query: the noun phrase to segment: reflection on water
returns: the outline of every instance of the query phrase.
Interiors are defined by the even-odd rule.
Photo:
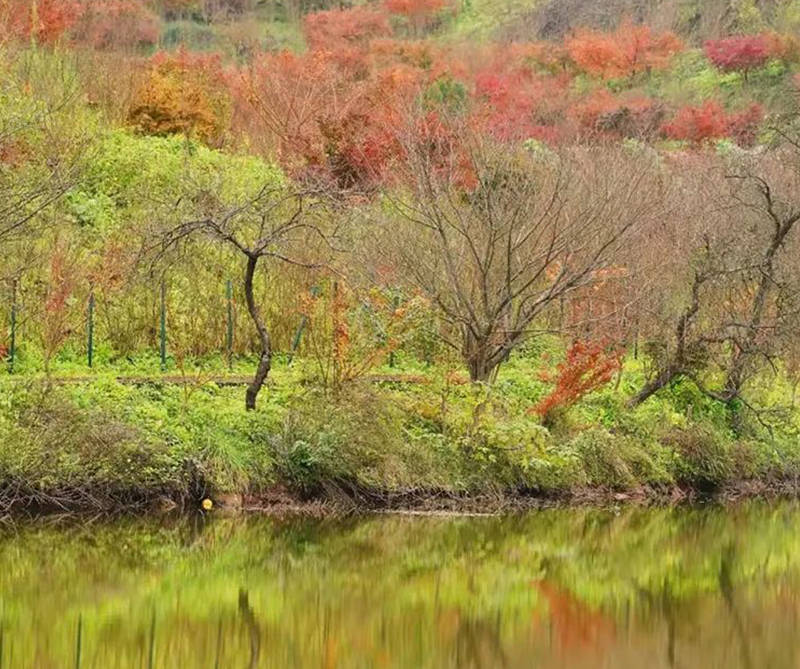
[[[800,505],[761,503],[727,509],[552,510],[501,518],[375,517],[330,521],[257,517],[68,523],[46,520],[6,526],[0,533],[0,668],[227,667],[586,667],[794,668],[800,666]]]

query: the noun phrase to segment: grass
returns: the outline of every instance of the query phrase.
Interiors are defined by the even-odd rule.
[[[162,382],[156,360],[148,358],[121,366],[101,365],[87,382],[58,385],[32,375],[0,376],[0,500],[5,504],[35,503],[51,506],[116,508],[167,497],[183,504],[196,504],[202,497],[236,493],[259,497],[280,486],[298,499],[346,499],[364,505],[391,504],[391,499],[424,500],[439,496],[463,498],[488,495],[507,498],[565,496],[592,491],[606,494],[640,492],[655,496],[676,491],[713,491],[750,481],[762,486],[794,479],[800,472],[797,414],[789,411],[768,430],[747,417],[735,433],[727,410],[685,383],[677,383],[635,410],[626,409],[625,400],[643,380],[642,362],[628,359],[621,380],[582,400],[547,429],[529,410],[549,389],[539,378],[540,351],[516,356],[503,368],[495,386],[470,385],[449,367],[428,365],[398,355],[398,367],[378,369],[375,379],[357,381],[334,395],[313,380],[309,363],[278,361],[256,412],[244,412],[242,387],[220,387],[209,379],[228,370],[223,358],[196,362],[197,375],[183,386]],[[86,369],[65,357],[56,364],[57,376],[86,375]],[[119,383],[114,376],[130,374],[153,377],[136,385]],[[247,375],[253,368],[245,359],[235,363],[233,372]],[[762,381],[775,396],[781,383]]]

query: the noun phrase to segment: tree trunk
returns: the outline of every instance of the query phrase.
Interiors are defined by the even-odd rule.
[[[644,402],[657,392],[668,385],[674,379],[681,373],[672,368],[663,371],[654,379],[646,384],[639,392],[629,400],[627,404],[629,408],[635,408]]]
[[[246,389],[246,410],[254,410],[256,406],[256,399],[269,373],[271,366],[271,344],[269,335],[254,297],[253,280],[259,256],[255,255],[249,255],[245,274],[244,287],[247,309],[258,333],[260,345],[260,358],[255,376],[251,384]]]
[[[499,362],[495,360],[491,354],[490,348],[490,344],[487,340],[476,337],[470,330],[465,328],[463,334],[462,355],[468,369],[471,382],[488,382],[491,380],[493,373]]]

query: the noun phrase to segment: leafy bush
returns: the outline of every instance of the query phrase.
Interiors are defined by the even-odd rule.
[[[306,495],[323,493],[356,495],[369,492],[399,490],[433,484],[426,463],[430,463],[430,454],[422,450],[417,451],[405,436],[402,418],[397,409],[368,387],[353,384],[334,396],[314,390],[296,398],[290,406],[283,426],[275,442],[276,465],[280,474],[291,487]]]
[[[724,440],[716,433],[704,426],[693,425],[686,428],[674,429],[664,441],[675,449],[677,457],[677,478],[681,482],[703,490],[715,490],[731,479],[735,469],[731,445]]]
[[[663,455],[657,445],[646,444],[633,437],[615,434],[603,429],[593,429],[580,433],[564,447],[566,451],[574,453],[581,463],[586,475],[586,480],[590,485],[622,490],[645,484],[655,485],[671,483],[671,477],[665,464]]]

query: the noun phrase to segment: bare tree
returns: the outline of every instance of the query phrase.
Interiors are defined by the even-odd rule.
[[[593,282],[599,270],[613,264],[629,232],[644,219],[656,215],[660,205],[660,179],[656,165],[646,155],[631,156],[621,149],[579,148],[559,154],[542,149],[516,149],[496,143],[460,127],[450,137],[459,137],[445,152],[428,138],[418,141],[405,141],[405,160],[397,171],[406,189],[386,194],[381,249],[436,306],[457,337],[445,337],[445,341],[460,352],[474,382],[491,380],[502,361],[534,331],[534,322],[569,292]]]
[[[688,207],[672,222],[689,240],[690,251],[678,259],[687,265],[685,269],[673,268],[674,275],[686,277],[681,306],[672,314],[673,324],[657,319],[653,335],[664,340],[664,332],[672,332],[657,355],[652,377],[629,402],[635,407],[679,377],[692,379],[706,394],[728,404],[741,399],[745,383],[759,368],[759,361],[773,364],[782,347],[781,338],[797,326],[800,279],[789,250],[800,216],[800,202],[797,197],[800,180],[800,150],[790,134],[783,133],[783,140],[769,151],[737,152],[723,162],[707,157],[684,178],[693,191],[684,193]],[[716,365],[720,373],[709,381],[704,378],[708,367]],[[654,231],[654,246],[664,249],[665,241]]]
[[[183,241],[200,236],[225,245],[240,254],[244,261],[243,289],[248,312],[257,333],[260,349],[256,373],[246,392],[245,405],[248,410],[255,410],[257,397],[270,372],[273,352],[269,328],[263,317],[253,283],[261,260],[270,260],[307,268],[314,268],[323,265],[323,249],[330,249],[335,232],[326,230],[321,212],[322,192],[311,190],[297,190],[282,183],[274,186],[266,186],[249,200],[235,206],[227,206],[207,191],[198,193],[192,198],[200,216],[167,229],[162,235],[161,255],[167,249]]]

